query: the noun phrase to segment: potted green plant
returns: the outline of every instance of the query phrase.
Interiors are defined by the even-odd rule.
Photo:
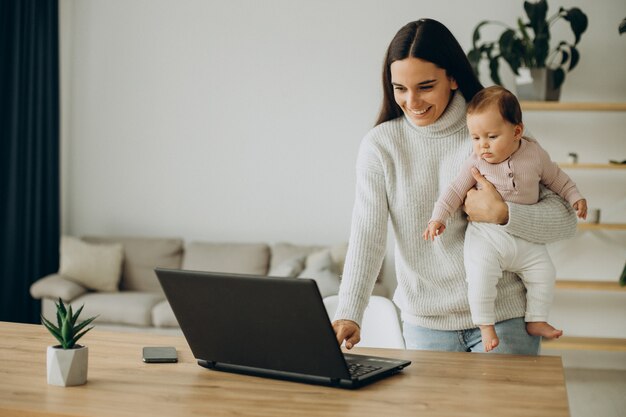
[[[49,346],[47,350],[47,384],[63,386],[72,386],[85,384],[87,380],[88,356],[88,347],[75,343],[94,327],[86,327],[97,317],[92,317],[76,325],[79,316],[83,309],[84,305],[74,312],[71,305],[66,306],[59,297],[56,307],[57,326],[41,315],[42,323],[59,342],[59,345]]]
[[[517,77],[518,97],[523,100],[559,100],[560,88],[565,79],[565,74],[577,66],[580,56],[577,46],[588,25],[588,18],[578,7],[567,9],[560,7],[558,11],[549,17],[547,0],[541,0],[536,2],[524,1],[524,8],[528,21],[517,18],[517,27],[513,28],[502,22],[486,20],[479,23],[474,29],[472,41],[472,48],[468,53],[468,58],[478,76],[481,59],[488,60],[491,79],[497,84],[502,85],[499,73],[501,59],[505,61]],[[575,38],[573,42],[562,41],[550,50],[551,33],[549,28],[559,20],[568,21]],[[481,41],[481,29],[487,25],[500,25],[505,28],[497,41]]]

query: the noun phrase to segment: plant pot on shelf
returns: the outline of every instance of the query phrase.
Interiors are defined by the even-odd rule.
[[[554,88],[554,71],[548,68],[518,68],[519,75],[515,78],[517,95],[519,100],[538,101],[559,101],[561,88]]]
[[[88,362],[88,348],[85,346],[77,345],[71,349],[63,349],[60,344],[55,346],[48,346],[47,351],[47,380],[48,384],[60,386],[73,386],[82,385],[87,382]]]

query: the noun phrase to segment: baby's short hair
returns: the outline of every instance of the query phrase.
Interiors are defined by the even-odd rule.
[[[517,124],[522,123],[522,114],[520,105],[515,95],[508,90],[500,86],[495,85],[490,87],[485,88],[476,93],[468,105],[467,110],[467,114],[477,113],[482,111],[492,104],[496,104],[503,119],[513,124]]]

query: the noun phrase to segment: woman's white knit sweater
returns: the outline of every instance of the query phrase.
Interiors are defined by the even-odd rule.
[[[471,152],[471,143],[465,122],[466,103],[461,94],[456,93],[443,115],[434,123],[424,127],[417,127],[404,117],[385,122],[372,129],[362,141],[357,161],[356,199],[353,212],[350,241],[339,294],[339,304],[334,319],[350,319],[360,324],[386,251],[387,226],[390,219],[395,237],[395,266],[398,285],[393,299],[401,310],[403,320],[424,327],[443,330],[459,330],[473,327],[468,301],[463,260],[463,242],[467,223],[460,209],[448,220],[445,233],[433,241],[425,241],[422,237],[435,203],[440,194],[456,176],[461,165]],[[541,201],[534,205],[520,205],[509,203],[509,223],[502,226],[507,232],[531,241],[545,243],[571,237],[575,233],[576,217],[570,206],[554,194],[542,188]],[[505,272],[497,287],[498,291],[495,309],[497,321],[525,316],[525,288],[513,273]]]

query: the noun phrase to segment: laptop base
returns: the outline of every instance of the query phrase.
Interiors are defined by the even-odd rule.
[[[355,361],[362,363],[369,363],[379,361],[392,361],[399,365],[390,372],[386,371],[374,372],[365,379],[353,378],[355,379],[346,379],[332,378],[294,373],[237,365],[221,364],[211,361],[201,360],[197,360],[198,365],[210,370],[268,378],[311,384],[350,389],[360,388],[371,383],[398,373],[411,363],[409,361],[391,360],[387,358],[380,358],[376,357],[351,354],[346,354],[345,357],[348,363]]]

